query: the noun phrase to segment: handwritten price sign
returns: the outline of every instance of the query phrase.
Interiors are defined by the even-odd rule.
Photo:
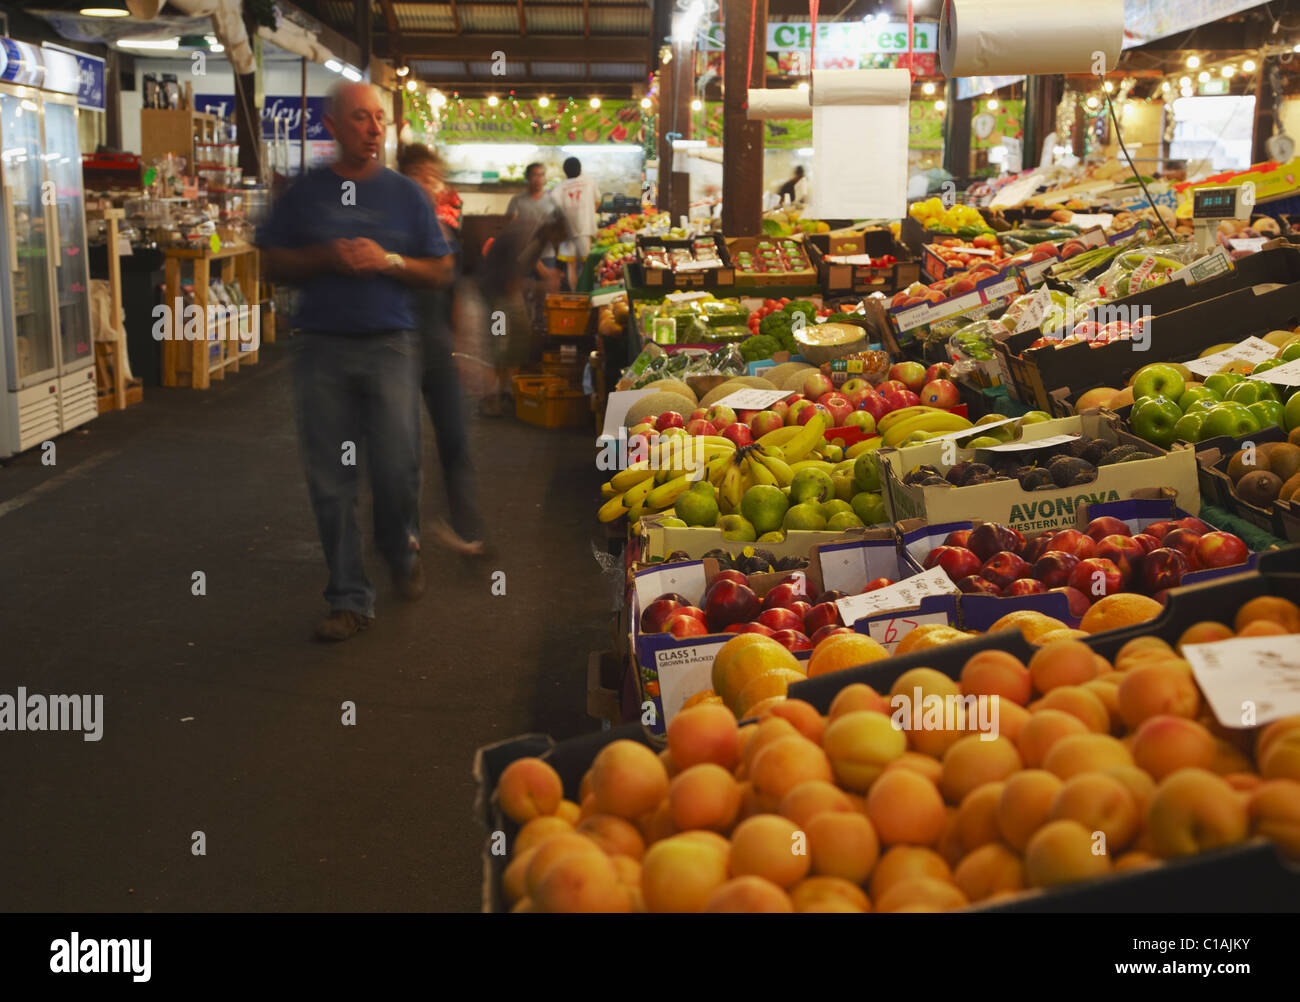
[[[872,621],[868,623],[869,635],[892,654],[901,640],[919,626],[930,624],[949,625],[949,619],[947,613],[931,613],[929,614],[913,614],[909,616]]]

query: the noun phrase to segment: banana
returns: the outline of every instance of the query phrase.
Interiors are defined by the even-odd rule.
[[[611,522],[617,519],[626,513],[627,509],[623,503],[623,494],[620,493],[609,500],[601,507],[598,513],[598,518],[600,522],[605,523]]]
[[[833,472],[834,468],[833,464],[823,460],[813,459],[805,459],[789,465],[792,472],[796,474],[802,470],[811,468],[821,470],[829,475]]]
[[[652,490],[645,499],[645,508],[658,510],[673,504],[679,496],[689,489],[692,482],[688,474],[684,474]]]
[[[783,446],[801,432],[803,427],[795,424],[778,428],[764,435],[757,442],[766,448],[779,447]]]
[[[645,499],[657,485],[653,478],[639,483],[622,495],[625,508],[630,509],[643,503]]]
[[[628,510],[629,524],[634,526],[639,522],[639,518],[647,511],[643,501]]]
[[[745,459],[749,474],[755,485],[776,486],[777,482],[775,477],[771,470],[764,466],[755,455],[751,454]]]
[[[732,513],[738,509],[745,489],[741,467],[733,462],[728,466],[719,489],[719,503],[724,513]]]
[[[647,460],[633,464],[615,474],[610,482],[615,491],[620,493],[634,486],[643,480],[654,476],[654,471]]]
[[[877,450],[883,445],[883,439],[879,436],[862,440],[847,449],[845,455],[847,459],[856,460],[856,458],[866,452]]]
[[[793,479],[795,472],[786,462],[771,451],[756,453],[756,461],[766,468],[774,477],[777,485],[781,487],[788,487]]]
[[[734,464],[734,460],[732,456],[725,456],[717,458],[710,462],[707,468],[707,477],[710,483],[715,487],[719,487],[729,467]]]
[[[608,482],[601,485],[601,497],[604,499],[608,499],[616,496],[622,493],[614,488],[612,482]]]
[[[933,433],[942,433],[969,429],[973,426],[966,418],[947,412],[940,412],[936,414],[921,414],[893,425],[883,436],[883,444],[887,447],[896,447],[910,435],[915,432],[922,431]]]
[[[694,436],[689,440],[698,447],[703,446],[714,446],[720,448],[724,448],[730,452],[734,452],[736,448],[736,444],[729,439],[722,436],[715,436]]]
[[[819,445],[828,426],[825,414],[817,413],[804,425],[801,433],[793,437],[783,446],[784,460],[792,466]]]
[[[943,412],[936,408],[926,405],[914,405],[889,412],[882,416],[877,422],[877,430],[882,434],[894,425],[900,422],[924,413]]]

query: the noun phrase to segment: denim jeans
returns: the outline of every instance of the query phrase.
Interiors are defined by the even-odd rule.
[[[294,385],[299,438],[310,497],[330,575],[324,596],[331,609],[373,616],[375,591],[362,563],[362,540],[357,518],[358,468],[363,456],[370,472],[376,546],[394,573],[408,572],[417,558],[419,545],[420,431],[420,348],[415,332],[403,331],[351,336],[303,333],[294,339]]]

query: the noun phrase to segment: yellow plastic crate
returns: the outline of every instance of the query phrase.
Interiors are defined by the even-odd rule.
[[[583,294],[548,294],[545,301],[547,320],[547,334],[551,336],[580,337],[585,335],[590,311],[590,296]]]
[[[585,394],[571,387],[565,379],[550,376],[517,376],[514,381],[514,394],[517,419],[545,428],[582,427],[588,423],[588,408]]]

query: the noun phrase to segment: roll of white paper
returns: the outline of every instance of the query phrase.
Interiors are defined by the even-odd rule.
[[[1124,0],[1090,0],[1086,2],[1046,4],[1039,0],[945,0],[940,20],[938,48],[943,75],[953,77],[1110,72],[1116,68],[1123,44]]]
[[[892,69],[886,70],[869,69],[865,70],[817,70],[813,72],[808,102],[813,106],[854,105],[906,105],[910,98],[912,81],[910,72],[905,69]]]
[[[807,119],[812,116],[807,91],[794,88],[788,89],[752,89],[748,91],[747,117],[752,120],[795,119]]]

